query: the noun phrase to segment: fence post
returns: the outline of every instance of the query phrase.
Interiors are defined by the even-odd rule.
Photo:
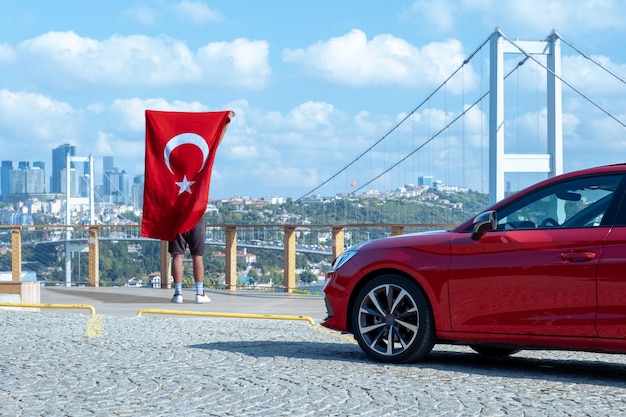
[[[332,252],[333,260],[338,256],[344,251],[345,241],[345,230],[343,226],[332,226]]]
[[[161,284],[161,288],[167,289],[171,289],[171,258],[168,249],[169,241],[160,240],[160,268]]]
[[[285,226],[284,229],[284,284],[285,292],[291,293],[295,287],[296,251],[296,228],[293,226]]]
[[[398,225],[393,225],[395,226],[391,226],[390,231],[391,236],[396,236],[404,234],[404,226]]]
[[[237,280],[237,226],[225,226],[226,233],[225,252],[225,281],[226,289],[234,291],[236,290]]]
[[[88,241],[89,253],[89,286],[94,287],[99,287],[99,231],[98,227],[90,226],[89,229]]]
[[[22,250],[21,243],[21,227],[12,227],[12,232],[11,236],[12,244],[12,281],[20,281],[21,279]]]

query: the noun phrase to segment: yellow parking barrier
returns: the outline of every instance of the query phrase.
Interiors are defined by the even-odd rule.
[[[96,314],[94,307],[90,305],[78,304],[50,304],[28,303],[16,303],[0,302],[0,307],[12,307],[35,308],[47,308],[70,309],[86,309],[90,310],[91,314],[94,315]]]
[[[276,315],[268,314],[258,314],[236,313],[205,312],[170,310],[148,309],[140,309],[136,315],[140,316],[143,314],[155,314],[178,315],[206,316],[211,317],[238,318],[282,320],[299,320],[306,321],[313,325],[314,321],[311,317],[305,316]]]
[[[69,309],[85,309],[90,311],[91,315],[87,323],[86,334],[87,337],[101,337],[103,333],[102,332],[101,321],[100,317],[95,315],[96,313],[95,309],[92,305],[78,304],[50,304],[28,303],[16,303],[0,302],[0,307],[46,308]]]

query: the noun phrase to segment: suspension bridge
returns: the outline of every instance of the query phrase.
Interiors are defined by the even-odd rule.
[[[563,139],[563,120],[562,99],[563,93],[570,103],[568,117],[582,124],[585,117],[595,117],[588,125],[607,123],[621,130],[626,127],[625,116],[620,118],[610,106],[616,102],[594,100],[585,90],[585,77],[578,76],[573,69],[562,71],[561,54],[563,45],[573,52],[565,61],[575,67],[589,79],[601,77],[606,89],[623,89],[626,81],[599,58],[595,58],[577,48],[554,30],[544,41],[524,41],[511,39],[497,28],[446,78],[413,109],[399,116],[399,120],[377,140],[321,183],[295,201],[302,201],[314,195],[338,195],[354,196],[360,193],[376,194],[379,190],[390,190],[419,182],[419,177],[427,177],[448,185],[454,184],[481,192],[488,192],[492,203],[504,197],[505,192],[518,190],[537,181],[563,172],[563,140],[579,141],[576,132],[569,132]],[[593,148],[595,138],[589,137],[584,145]],[[600,163],[613,163],[612,154]]]

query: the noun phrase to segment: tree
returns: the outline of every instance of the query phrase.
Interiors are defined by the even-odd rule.
[[[305,284],[309,284],[317,281],[317,278],[315,274],[311,272],[312,271],[308,268],[302,272],[299,277],[301,282]]]

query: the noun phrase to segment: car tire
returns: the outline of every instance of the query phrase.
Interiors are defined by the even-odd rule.
[[[358,293],[354,301],[351,316],[352,329],[354,336],[362,350],[370,357],[378,361],[388,363],[409,363],[419,361],[431,352],[435,341],[434,321],[431,306],[423,290],[413,280],[401,276],[388,274],[377,277],[366,284]]]
[[[516,349],[510,348],[500,347],[484,344],[473,344],[468,346],[476,352],[480,354],[485,356],[500,357],[504,357],[512,355],[520,352],[520,349]]]

